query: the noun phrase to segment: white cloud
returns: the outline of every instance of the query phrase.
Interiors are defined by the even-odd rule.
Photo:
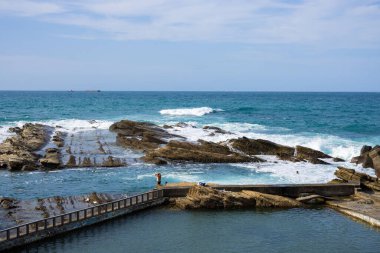
[[[0,14],[16,15],[21,16],[37,16],[41,15],[59,13],[65,11],[62,5],[51,3],[47,1],[39,1],[17,0],[0,0]]]
[[[86,36],[107,38],[118,40],[154,40],[177,41],[214,41],[271,44],[284,43],[314,45],[330,47],[378,47],[380,42],[380,7],[376,0],[307,0],[301,1],[265,0],[189,0],[185,1],[171,0],[101,0],[51,1],[0,1],[0,10],[6,11],[10,15],[21,15],[36,16],[40,20],[48,22],[79,27],[83,28]],[[82,35],[73,34],[74,38]]]

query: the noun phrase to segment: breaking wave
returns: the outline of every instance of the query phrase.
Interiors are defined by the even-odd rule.
[[[224,111],[220,109],[215,109],[208,107],[198,107],[196,108],[185,108],[171,109],[167,109],[161,110],[159,111],[161,115],[180,116],[203,116],[210,113],[221,111]]]

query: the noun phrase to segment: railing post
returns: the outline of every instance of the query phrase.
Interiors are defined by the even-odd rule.
[[[26,234],[29,234],[29,224],[27,224],[26,227]]]
[[[19,236],[20,230],[19,232],[19,227],[17,227],[16,230],[16,238],[20,237]]]
[[[61,225],[65,224],[64,223],[64,215],[62,215],[61,218]]]
[[[7,230],[7,240],[11,239],[10,238],[10,230]]]
[[[48,228],[47,227],[47,220],[45,218],[44,223],[44,229]]]
[[[53,217],[53,227],[57,226],[56,225],[56,217]]]
[[[94,214],[94,207],[92,207],[91,210],[91,215],[93,218]]]

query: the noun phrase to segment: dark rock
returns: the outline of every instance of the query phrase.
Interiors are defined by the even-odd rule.
[[[300,159],[313,160],[311,159],[322,158],[332,158],[332,157],[320,151],[305,147],[297,145],[296,148],[295,152],[296,152],[295,156]]]
[[[108,156],[108,157],[104,162],[103,160],[102,167],[120,167],[125,166],[127,165],[125,161],[124,161],[119,158],[111,157],[113,156]]]
[[[213,133],[224,134],[231,134],[231,132],[226,131],[218,127],[212,126],[204,126],[203,129],[208,130],[212,130],[215,132]]]
[[[316,164],[328,165],[329,163],[317,158],[310,158],[307,160],[309,163]]]
[[[158,149],[149,151],[143,159],[147,162],[155,163],[157,158],[162,159],[166,161],[183,161],[188,162],[211,163],[229,163],[252,162],[259,162],[264,161],[258,158],[246,156],[232,151],[227,147],[216,143],[201,141],[197,144],[185,142],[175,141],[170,141],[167,145]]]
[[[366,145],[362,147],[360,156],[354,157],[351,160],[352,163],[361,164],[365,168],[371,168],[375,169],[375,171],[378,178],[380,175],[380,146],[376,146],[372,148],[371,146],[366,146]]]
[[[70,155],[68,162],[66,163],[66,167],[77,167],[76,157],[74,155]]]
[[[2,197],[0,197],[0,207],[6,209],[12,209],[17,207],[17,200],[12,198]]]
[[[343,162],[346,160],[336,157],[334,157],[333,160],[335,162]]]
[[[294,153],[294,148],[287,146],[281,145],[267,140],[257,139],[251,139],[244,137],[236,139],[234,139],[230,140],[229,142],[233,148],[245,153],[249,155],[273,155],[282,154],[293,155]]]
[[[287,154],[283,153],[282,154],[278,154],[276,155],[278,159],[286,161],[297,162],[305,162],[305,160],[297,158],[297,157]]]
[[[116,140],[117,144],[122,146],[128,148],[136,150],[145,151],[157,148],[161,145],[167,143],[167,139],[176,137],[177,138],[181,136],[169,134],[165,129],[161,128],[156,125],[151,123],[141,122],[137,122],[126,120],[121,120],[123,121],[117,122],[110,126],[110,131],[116,132],[118,134]]]
[[[373,167],[375,170],[377,177],[380,177],[380,146],[375,146],[369,153],[369,157],[372,159]]]

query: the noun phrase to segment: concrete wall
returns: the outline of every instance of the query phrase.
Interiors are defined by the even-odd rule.
[[[359,186],[356,184],[305,184],[303,185],[223,185],[212,187],[219,190],[223,190],[236,192],[244,190],[249,190],[264,193],[285,196],[289,197],[296,198],[302,193],[309,193],[316,194],[327,197],[338,196],[347,196],[355,194],[355,189]],[[163,187],[164,197],[185,197],[191,187]]]
[[[163,204],[166,198],[160,198],[148,202],[135,205],[126,208],[122,208],[114,211],[98,215],[82,220],[72,222],[61,226],[53,227],[49,228],[14,239],[6,241],[0,243],[0,252],[10,252],[10,249],[21,246],[60,234],[64,233],[87,226],[104,221],[110,219],[136,211],[157,206]]]

